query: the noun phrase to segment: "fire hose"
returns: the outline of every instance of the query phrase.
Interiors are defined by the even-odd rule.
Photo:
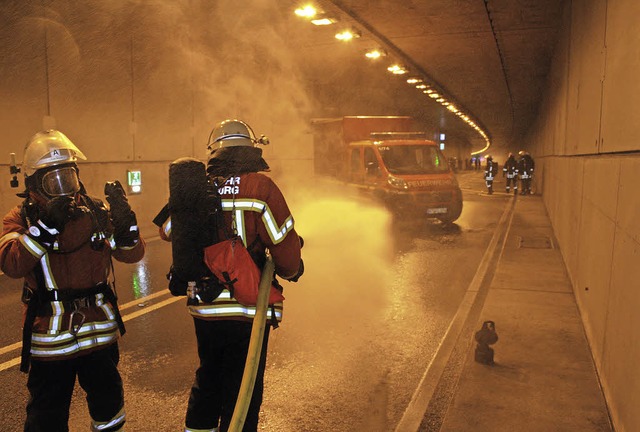
[[[231,421],[230,423],[229,432],[241,432],[245,421],[249,406],[251,401],[261,354],[261,350],[266,326],[268,305],[270,290],[275,268],[271,256],[267,254],[267,259],[264,265],[259,286],[255,317],[254,317],[249,345],[241,384]]]

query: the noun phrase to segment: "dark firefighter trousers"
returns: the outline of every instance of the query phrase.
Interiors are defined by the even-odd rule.
[[[124,406],[123,387],[121,377],[117,369],[119,354],[117,342],[106,347],[76,358],[53,361],[45,361],[32,359],[27,384],[30,395],[26,410],[27,414],[24,432],[68,432],[69,409],[77,375],[80,386],[85,392],[91,418],[96,422],[107,422],[113,419]],[[101,431],[108,432],[120,430],[124,422],[124,418],[109,428],[101,429]],[[78,430],[87,428],[76,425],[71,430]]]
[[[187,429],[202,429],[209,430],[219,426],[221,432],[226,432],[230,424],[241,383],[251,334],[252,323],[232,320],[208,321],[194,318],[200,364],[196,372],[195,380],[191,390],[185,422]],[[263,395],[263,383],[270,326],[266,325],[261,355],[253,393],[242,432],[257,432],[259,412]]]

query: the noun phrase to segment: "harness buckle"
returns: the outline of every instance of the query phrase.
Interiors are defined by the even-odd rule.
[[[74,310],[76,311],[73,311],[70,317],[69,326],[69,332],[75,337],[84,323],[86,319],[84,313],[78,310]],[[74,323],[75,319],[76,316],[79,316],[78,324]]]
[[[75,337],[78,333],[86,320],[86,316],[81,309],[87,309],[89,306],[89,297],[83,297],[75,299],[71,302],[73,309],[69,319],[69,332]],[[76,321],[76,316],[78,318]]]
[[[85,309],[89,308],[90,306],[90,301],[89,297],[82,297],[80,298],[74,299],[72,302],[74,310]]]

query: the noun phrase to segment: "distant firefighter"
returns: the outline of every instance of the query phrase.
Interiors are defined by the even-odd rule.
[[[504,165],[503,170],[503,177],[506,177],[506,192],[510,193],[511,184],[513,184],[514,194],[517,194],[518,188],[517,184],[518,170],[518,163],[512,153],[509,153],[508,157]]]
[[[489,195],[493,193],[493,183],[494,179],[498,172],[498,166],[497,162],[494,162],[492,156],[488,155],[486,158],[485,175],[485,180]]]
[[[521,195],[531,194],[531,183],[533,175],[534,169],[535,164],[533,159],[528,152],[524,151],[519,151],[520,158],[518,164],[518,172],[520,176],[521,186]]]
[[[492,321],[485,321],[480,330],[476,332],[475,337],[477,344],[475,351],[475,361],[479,363],[490,365],[494,365],[494,350],[488,346],[492,345],[498,341],[498,336],[495,329],[495,323]]]

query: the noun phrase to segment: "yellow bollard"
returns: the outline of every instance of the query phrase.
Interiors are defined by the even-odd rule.
[[[253,322],[251,336],[242,380],[230,425],[229,432],[241,432],[245,421],[252,396],[258,367],[261,355],[261,351],[266,325],[269,296],[275,268],[271,256],[267,254],[267,259],[263,268],[260,282],[256,307],[256,313]]]

